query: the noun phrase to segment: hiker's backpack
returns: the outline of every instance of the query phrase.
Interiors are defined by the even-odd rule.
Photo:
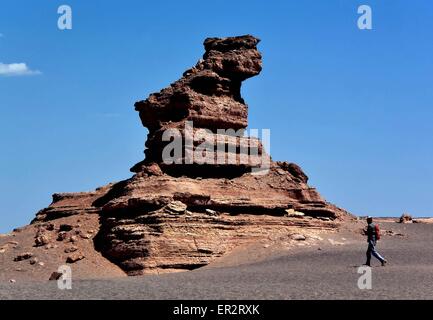
[[[375,226],[375,230],[376,240],[380,240],[380,230],[378,225],[376,223]]]

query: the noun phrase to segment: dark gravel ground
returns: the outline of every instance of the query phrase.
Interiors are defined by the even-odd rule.
[[[48,282],[0,283],[0,299],[433,299],[433,224],[411,224],[403,225],[391,222],[381,222],[381,228],[403,234],[404,236],[384,236],[378,249],[390,261],[386,267],[381,267],[378,261],[373,262],[371,290],[360,290],[357,285],[360,274],[356,272],[365,259],[366,243],[362,236],[346,230],[331,236],[335,239],[345,239],[345,245],[333,245],[326,239],[311,247],[300,247],[288,252],[273,252],[266,260],[230,267],[207,267],[193,271],[180,273],[104,280],[74,280],[72,290],[59,290],[55,281]]]

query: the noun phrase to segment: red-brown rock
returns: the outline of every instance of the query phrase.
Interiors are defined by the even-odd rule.
[[[39,223],[76,215],[83,219],[87,215],[99,215],[100,229],[93,239],[96,248],[105,257],[119,266],[130,275],[158,272],[189,270],[206,265],[218,257],[225,254],[238,245],[279,235],[298,234],[296,241],[305,239],[304,233],[294,232],[293,228],[331,229],[337,227],[342,220],[351,217],[347,212],[329,203],[320,196],[316,189],[307,185],[308,177],[298,165],[286,162],[270,162],[269,173],[261,175],[252,174],[252,169],[261,165],[267,154],[259,140],[254,138],[218,133],[218,129],[245,129],[247,125],[248,108],[241,96],[241,83],[248,78],[259,74],[262,68],[261,55],[257,49],[258,39],[250,35],[238,37],[205,39],[205,54],[194,67],[184,72],[183,77],[166,88],[135,104],[143,125],[149,130],[144,159],[131,169],[135,174],[129,179],[103,187],[91,192],[54,194],[51,206],[39,212],[33,223]],[[199,129],[210,129],[205,135],[192,140],[188,150],[180,156],[181,164],[165,164],[162,158],[162,151],[169,142],[161,140],[166,129],[179,129],[182,139],[186,139],[185,121],[193,121],[195,134]],[[191,153],[209,137],[214,137],[228,148],[224,150],[226,157],[235,154],[236,162],[228,164],[200,164],[194,161],[190,164],[185,163]],[[86,233],[78,227],[63,227],[58,234],[59,240],[76,239],[74,245],[62,250],[69,254],[67,261],[73,263],[84,258],[79,249],[84,243],[88,243],[93,236],[90,232]],[[241,150],[244,145],[255,145],[257,153],[246,163],[241,161],[244,154]],[[43,227],[35,240],[38,245],[50,240],[41,237],[48,235]],[[205,155],[211,159],[216,155]],[[75,231],[76,235],[68,235]]]

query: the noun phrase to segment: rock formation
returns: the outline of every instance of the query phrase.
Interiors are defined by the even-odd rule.
[[[218,176],[226,177],[231,174],[240,175],[252,167],[261,165],[263,148],[257,139],[244,137],[240,134],[234,134],[240,129],[239,133],[247,127],[247,106],[241,96],[241,84],[245,79],[259,74],[262,68],[261,55],[258,51],[256,46],[259,40],[251,36],[223,38],[209,38],[204,41],[205,54],[194,67],[184,72],[183,77],[158,93],[151,94],[146,100],[137,102],[134,107],[139,113],[143,125],[148,128],[149,132],[146,144],[146,159],[132,168],[133,173],[143,171],[142,166],[154,162],[158,164],[163,171],[177,176],[181,175]],[[170,141],[163,141],[163,134],[175,129],[180,133],[185,149],[178,157],[174,157],[175,164],[169,165],[162,161],[163,150]],[[216,165],[217,159],[217,152],[207,152],[204,158],[204,164],[198,165],[198,160],[193,156],[199,144],[203,146],[203,142],[207,143],[212,148],[219,144],[223,151],[220,155],[220,164]],[[190,121],[193,125],[189,136],[185,121]]]
[[[98,189],[94,192],[80,193],[55,194],[51,206],[39,212],[33,223],[37,225],[62,217],[99,215],[100,229],[94,240],[96,249],[130,275],[158,272],[189,270],[205,265],[239,245],[273,236],[288,237],[295,227],[305,228],[330,229],[337,227],[340,221],[350,216],[347,212],[325,201],[316,190],[308,185],[308,177],[296,164],[284,162],[272,162],[258,139],[244,136],[241,131],[247,127],[248,108],[240,94],[242,81],[259,74],[262,68],[261,55],[257,49],[258,39],[249,35],[237,37],[206,39],[204,43],[205,51],[203,58],[192,68],[184,72],[182,78],[164,89],[135,104],[143,124],[149,131],[146,144],[145,159],[130,169],[134,174],[130,179]],[[164,151],[174,138],[166,139],[163,134],[173,131],[178,133],[184,147],[182,152],[174,155],[170,164],[164,157]],[[42,246],[49,242],[51,236],[42,229],[35,237],[35,246]],[[255,174],[253,169],[262,168],[265,161],[270,161],[265,174]],[[220,146],[223,151],[218,153],[206,148],[202,146]],[[203,156],[199,162],[195,154]],[[194,126],[189,128],[185,123],[190,123]]]

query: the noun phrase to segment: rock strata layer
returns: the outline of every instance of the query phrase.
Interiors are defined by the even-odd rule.
[[[248,107],[241,96],[241,81],[259,74],[262,69],[261,55],[257,49],[258,38],[248,36],[224,38],[209,38],[204,41],[205,53],[194,67],[184,72],[183,77],[158,93],[151,94],[146,100],[137,102],[134,107],[139,113],[142,123],[149,131],[145,149],[146,158],[144,163],[156,162],[162,170],[173,175],[227,176],[240,175],[253,167],[260,167],[264,159],[268,160],[269,156],[264,151],[258,139],[245,137],[241,134],[247,126]],[[179,133],[179,137],[184,145],[183,152],[173,158],[174,164],[168,164],[162,158],[164,148],[172,141],[162,137],[175,130]],[[202,158],[193,153],[206,144],[215,148],[214,152],[207,152]],[[131,168],[132,172],[140,172],[143,162]],[[216,152],[219,145],[223,151],[217,156]],[[191,128],[185,124],[192,124]]]

